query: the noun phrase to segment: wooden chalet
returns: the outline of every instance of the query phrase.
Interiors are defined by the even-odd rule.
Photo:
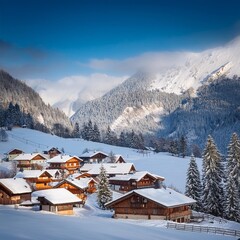
[[[90,174],[93,177],[95,177],[99,175],[101,166],[102,166],[105,168],[106,172],[109,177],[112,177],[116,175],[122,175],[132,173],[136,171],[135,166],[131,163],[114,164],[112,163],[105,163],[101,164],[84,164],[80,169],[82,173],[88,172],[86,173]]]
[[[145,219],[158,219],[175,221],[180,222],[187,222],[190,220],[191,212],[190,206],[196,202],[196,201],[192,199],[169,188],[146,188],[142,189],[137,189],[127,193],[110,202],[106,204],[106,208],[110,208],[115,210],[114,217],[117,218]]]
[[[77,157],[78,156],[62,155],[58,155],[48,160],[47,162],[49,165],[48,169],[57,169],[62,170],[67,172],[67,175],[72,174],[76,172],[78,172],[79,168],[80,168],[80,164],[83,160]]]
[[[15,148],[13,149],[12,149],[6,153],[6,156],[9,161],[13,159],[19,155],[24,153],[25,152],[19,149]]]
[[[96,182],[94,179],[90,178],[82,178],[78,180],[79,179],[76,179],[68,178],[63,180],[53,187],[56,188],[64,188],[68,190],[73,194],[75,195],[83,201],[84,204],[87,198],[87,193],[94,193],[92,192],[96,191]]]
[[[84,163],[99,163],[103,162],[104,159],[108,157],[109,156],[105,153],[100,151],[88,151],[86,152],[79,157],[82,159],[83,159]]]
[[[160,186],[163,180],[164,182],[164,177],[158,176],[150,173],[146,171],[142,171],[140,172],[135,172],[131,174],[123,175],[117,175],[113,177],[109,178],[109,183],[112,189],[116,191],[124,192],[128,192],[134,189],[144,188],[149,187],[155,187],[155,186],[160,184]]]
[[[114,163],[126,163],[126,162],[122,156],[120,155],[114,155],[115,161]]]
[[[52,188],[52,183],[60,180],[61,175],[59,171],[57,170],[25,170],[22,172],[18,172],[16,176],[18,178],[22,178],[26,180],[32,187],[35,190],[39,190],[48,189]]]
[[[17,168],[21,170],[29,170],[38,168],[42,168],[42,166],[46,163],[47,157],[44,155],[40,153],[23,153],[11,160],[18,162],[17,163]]]
[[[32,193],[32,198],[37,200],[38,201],[39,201],[40,206],[40,210],[47,211],[63,215],[72,215],[73,213],[73,206],[81,206],[82,202],[82,200],[67,190],[63,188],[59,188],[55,189],[51,189],[36,191]]]
[[[42,152],[50,157],[48,158],[52,158],[59,155],[59,154],[63,154],[62,153],[59,149],[55,147],[52,147],[48,149]]]
[[[92,178],[90,174],[86,173],[81,173],[83,174],[78,174],[80,175],[73,177],[78,180],[85,179],[86,179],[87,182],[88,180],[88,187],[87,192],[91,194],[92,193],[96,192],[97,188],[98,180],[95,179],[97,178]]]
[[[122,156],[120,155],[113,155],[115,156],[108,157],[103,160],[104,163],[126,163],[126,162]]]
[[[13,204],[19,204],[24,201],[31,200],[31,194],[32,190],[30,186],[26,181],[27,180],[16,178],[8,178],[4,179],[0,179],[0,204],[8,205]]]

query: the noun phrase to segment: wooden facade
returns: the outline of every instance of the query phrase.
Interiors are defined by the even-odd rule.
[[[51,183],[53,182],[52,177],[53,176],[46,171],[45,170],[42,174],[37,177],[35,177],[23,178],[33,186],[34,190],[39,190],[48,189],[52,188]]]
[[[78,171],[80,167],[80,161],[82,160],[76,157],[69,157],[69,159],[65,161],[61,161],[61,159],[60,157],[58,162],[57,160],[53,162],[49,161],[50,167],[49,165],[48,169],[53,169],[66,170],[68,174],[73,174]],[[58,155],[57,157],[59,157]],[[53,157],[52,159],[54,159]]]
[[[19,155],[15,158],[12,160],[17,162],[17,168],[21,170],[41,169],[43,164],[46,162],[47,158],[42,155],[40,153],[38,154],[21,154]]]
[[[83,154],[83,155],[79,157],[82,159],[83,159],[84,163],[101,163],[107,156],[108,158],[108,155],[104,153],[100,152],[91,152],[89,153]]]
[[[61,151],[57,148],[53,147],[49,149],[45,151],[44,150],[44,154],[46,154],[50,157],[48,158],[52,158],[59,155],[60,153],[61,155]]]
[[[69,191],[63,188],[58,188],[56,189],[50,189],[37,191],[33,192],[32,196],[36,198],[39,202],[40,206],[40,210],[48,211],[59,214],[64,215],[72,215],[73,213],[73,206],[80,207],[82,204],[82,200],[80,199]]]
[[[64,180],[55,186],[55,188],[64,188],[71,192],[71,193],[75,195],[83,201],[84,204],[87,198],[87,189],[83,188],[81,188],[75,185],[69,181],[65,179],[66,180]]]
[[[7,187],[4,184],[0,183],[0,204],[9,205],[15,204],[19,204],[23,202],[24,201],[31,200],[31,191],[21,192],[22,191],[16,192],[18,193],[12,191]]]
[[[114,209],[115,212],[114,215],[115,218],[120,218],[143,219],[155,219],[170,220],[180,222],[189,222],[191,214],[190,204],[188,203],[180,205],[172,206],[166,206],[160,203],[134,192],[126,196],[111,202],[106,205],[109,208]]]
[[[47,211],[59,214],[60,215],[73,215],[73,204],[69,203],[59,204],[53,204],[43,197],[38,197],[38,201],[40,202],[40,210]]]
[[[23,153],[24,153],[22,150],[18,149],[14,149],[10,150],[7,154],[7,159],[10,160],[14,159],[14,158]]]
[[[155,177],[150,174],[147,173],[144,175],[139,179],[135,179],[133,174],[133,177],[128,179],[122,179],[121,181],[121,176],[119,179],[114,177],[109,179],[109,183],[112,189],[117,191],[124,192],[128,192],[135,189],[142,188],[150,187],[154,187],[157,181],[163,181],[164,179],[165,178],[160,179]]]

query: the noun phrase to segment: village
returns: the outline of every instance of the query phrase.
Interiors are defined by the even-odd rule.
[[[190,222],[192,214],[191,207],[196,201],[170,188],[167,188],[164,183],[165,177],[146,171],[137,171],[133,163],[128,162],[120,155],[112,155],[99,151],[86,151],[80,156],[73,156],[62,153],[57,147],[52,147],[42,152],[34,153],[26,153],[19,149],[11,149],[6,154],[7,161],[12,162],[17,171],[16,175],[12,178],[4,178],[0,179],[0,204],[7,205],[22,206],[55,213],[62,215],[74,215],[74,208],[82,208],[87,201],[88,197],[97,191],[99,182],[99,177],[101,166],[106,171],[111,191],[116,193],[114,198],[106,204],[106,208],[114,210],[113,217],[127,219],[158,219],[175,221],[181,223],[186,222]]]

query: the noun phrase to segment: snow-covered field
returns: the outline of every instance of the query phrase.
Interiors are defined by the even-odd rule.
[[[30,209],[21,207],[16,209],[12,206],[0,206],[0,239],[8,240],[19,239],[47,239],[51,240],[70,239],[102,239],[106,240],[119,239],[148,239],[175,240],[179,239],[190,240],[199,240],[204,238],[212,240],[231,239],[237,239],[233,237],[203,233],[188,232],[171,229],[166,229],[166,221],[154,220],[123,220],[110,218],[113,213],[109,211],[101,211],[96,205],[96,200],[95,195],[91,195],[88,199],[84,208],[79,209],[75,208],[75,216],[59,216],[50,213],[34,211]],[[71,139],[64,139],[51,135],[32,130],[17,128],[8,133],[9,137],[9,142],[0,142],[0,156],[7,152],[13,148],[19,148],[26,152],[41,151],[49,147],[53,147],[64,148],[65,153],[75,155],[81,155],[86,148],[93,150],[100,150],[107,153],[121,154],[128,162],[132,162],[136,166],[137,170],[147,170],[151,172],[166,177],[165,181],[166,185],[173,185],[184,193],[186,173],[189,161],[189,158],[182,159],[182,158],[173,157],[166,153],[160,153],[156,154],[152,153],[145,154],[139,153],[132,149],[124,148],[81,140]],[[205,225],[240,230],[240,224],[228,221],[220,223],[216,221],[212,223],[206,221],[200,224]],[[1,163],[0,168],[7,168],[7,163]],[[201,159],[197,159],[199,169],[201,166]]]
[[[183,192],[185,188],[186,172],[189,162],[189,158],[180,158],[172,156],[168,153],[155,153],[151,152],[143,154],[132,149],[91,142],[80,139],[65,139],[52,135],[33,130],[21,128],[16,128],[11,131],[8,131],[9,138],[8,142],[0,142],[0,156],[7,152],[13,148],[18,148],[26,152],[41,152],[50,147],[57,147],[61,150],[63,148],[65,153],[67,154],[80,156],[85,149],[102,151],[108,154],[111,152],[113,153],[122,155],[127,162],[132,162],[138,171],[145,170],[158,175],[165,177],[165,183],[168,187],[172,185]],[[197,159],[198,166],[201,167],[201,159]]]
[[[79,209],[75,208],[75,216],[59,216],[51,213],[34,211],[33,210],[21,207],[16,209],[12,206],[0,206],[0,219],[4,219],[0,225],[1,239],[7,240],[22,239],[29,239],[40,240],[44,239],[55,240],[67,239],[72,240],[76,239],[103,240],[124,240],[128,239],[147,240],[154,240],[158,239],[165,240],[177,240],[181,239],[188,240],[201,240],[204,238],[211,240],[225,240],[236,239],[236,238],[227,236],[203,233],[189,232],[182,231],[166,228],[166,221],[156,220],[137,220],[115,219],[111,218],[113,212],[97,209],[95,195],[89,197],[85,207]],[[240,225],[229,222],[220,224],[216,223],[206,223],[204,224],[206,225],[237,229]]]

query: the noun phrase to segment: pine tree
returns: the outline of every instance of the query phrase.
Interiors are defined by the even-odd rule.
[[[221,162],[221,157],[216,146],[212,137],[208,136],[207,142],[203,154],[203,196],[202,200],[203,206],[203,210],[208,213],[218,216],[222,216],[223,214],[223,203],[224,199],[223,194],[222,175],[223,177]]]
[[[202,192],[202,188],[201,184],[200,175],[196,162],[194,155],[192,155],[190,161],[189,166],[187,172],[186,187],[185,194],[190,197],[197,201],[195,205],[194,204],[193,209],[197,211],[201,211],[202,209],[201,198]]]
[[[100,168],[99,180],[97,196],[97,200],[98,204],[101,209],[106,209],[105,206],[106,203],[112,200],[112,190],[111,192],[110,188],[106,172],[106,171],[102,164]]]
[[[8,135],[4,129],[2,128],[0,128],[0,141],[3,142],[7,142],[8,140]]]
[[[93,129],[93,137],[92,141],[96,142],[100,142],[101,138],[99,129],[96,123],[95,122]]]
[[[180,140],[179,141],[179,155],[180,155],[184,158],[186,155],[187,148],[187,144],[186,140],[184,136],[181,136]]]
[[[240,222],[240,185],[239,181],[240,173],[240,142],[236,133],[233,133],[231,140],[228,147],[227,168],[227,173],[226,194],[226,209],[225,207],[226,216],[228,219]]]
[[[73,137],[78,138],[80,137],[80,131],[79,124],[76,122],[74,126],[73,135]]]

